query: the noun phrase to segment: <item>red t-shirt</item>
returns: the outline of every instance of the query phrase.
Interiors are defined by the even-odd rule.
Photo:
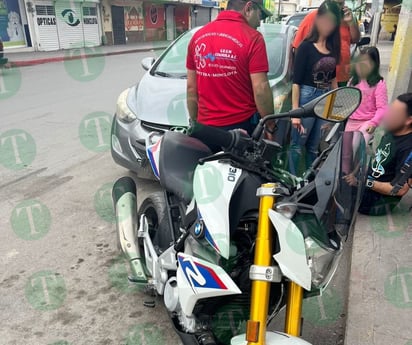
[[[227,10],[220,13],[215,21],[208,24],[196,32],[189,43],[186,66],[190,70],[195,70],[197,75],[198,103],[198,114],[197,121],[202,124],[214,126],[227,126],[243,122],[252,116],[257,110],[254,98],[250,74],[262,72],[267,73],[269,69],[265,43],[262,34],[249,26],[241,14],[235,11]]]
[[[336,72],[338,82],[348,82],[350,75],[350,59],[351,61],[350,52],[351,38],[349,26],[343,21],[340,28],[341,48],[340,64],[337,67],[337,74]],[[300,44],[308,35],[312,29],[313,24],[316,18],[317,10],[313,10],[305,17],[299,26],[296,36],[293,43],[293,47],[297,49]]]

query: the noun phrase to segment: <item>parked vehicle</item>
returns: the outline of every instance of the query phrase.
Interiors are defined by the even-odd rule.
[[[308,10],[302,11],[294,14],[289,17],[286,22],[286,25],[289,25],[294,26],[298,28],[300,24],[303,20],[313,9]]]
[[[184,345],[245,345],[249,343],[261,345],[303,345],[309,343],[300,338],[302,300],[309,292],[313,295],[325,289],[335,273],[344,246],[355,217],[365,179],[366,167],[365,143],[361,134],[346,132],[340,136],[335,134],[341,123],[354,112],[360,103],[360,90],[353,88],[340,88],[326,94],[299,109],[262,118],[251,138],[239,130],[226,132],[220,129],[196,124],[192,130],[193,138],[177,131],[167,131],[162,137],[155,131],[147,137],[147,154],[154,172],[164,191],[148,195],[136,213],[136,185],[131,177],[121,177],[113,186],[113,201],[116,213],[119,246],[130,264],[130,281],[139,284],[161,296],[174,326]],[[297,178],[275,164],[282,148],[278,143],[262,139],[266,121],[290,116],[299,117],[318,116],[330,122],[330,131],[326,139],[329,145],[302,178]],[[266,326],[284,306],[286,310],[285,333],[267,331]],[[359,180],[357,187],[349,186],[341,176],[350,172]],[[223,151],[213,155],[206,144],[209,140],[223,147]]]
[[[111,151],[114,161],[118,164],[137,173],[139,177],[154,178],[146,155],[145,140],[150,132],[155,131],[162,134],[167,130],[182,131],[188,126],[188,114],[186,106],[186,69],[185,65],[188,43],[198,27],[184,34],[174,41],[156,61],[152,58],[143,59],[142,65],[147,72],[139,83],[123,91],[117,100],[117,109],[112,123],[111,144]],[[291,75],[292,71],[291,46],[296,28],[277,24],[263,24],[260,28],[267,46],[270,70],[268,74],[270,85],[273,91],[275,106],[277,112],[289,110],[291,102]]]

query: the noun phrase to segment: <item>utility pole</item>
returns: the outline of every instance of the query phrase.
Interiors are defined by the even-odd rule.
[[[411,84],[412,71],[412,0],[404,0],[402,4],[401,12],[400,12],[398,25],[391,58],[387,83],[388,89],[388,95],[389,101],[391,101],[401,94],[407,92],[412,92],[412,82]]]

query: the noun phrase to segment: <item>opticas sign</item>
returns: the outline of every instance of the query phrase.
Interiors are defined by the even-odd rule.
[[[56,18],[54,17],[37,17],[37,23],[39,26],[46,25],[56,25]],[[96,16],[91,18],[85,18],[83,19],[83,23],[87,25],[90,24],[98,24]],[[76,26],[80,23],[78,22],[75,26]]]

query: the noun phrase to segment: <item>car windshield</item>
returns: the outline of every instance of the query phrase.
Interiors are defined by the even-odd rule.
[[[172,78],[187,78],[186,63],[187,48],[191,38],[195,32],[195,29],[182,35],[166,52],[151,72],[154,75]],[[275,25],[269,26],[264,24],[260,30],[263,34],[266,45],[269,63],[269,71],[268,76],[270,80],[278,77],[281,75],[284,68],[285,53],[286,49],[286,35],[278,30]]]
[[[186,67],[186,62],[187,48],[191,38],[196,31],[189,31],[182,35],[167,51],[163,56],[152,73],[159,76],[175,78],[186,78],[187,74]]]

